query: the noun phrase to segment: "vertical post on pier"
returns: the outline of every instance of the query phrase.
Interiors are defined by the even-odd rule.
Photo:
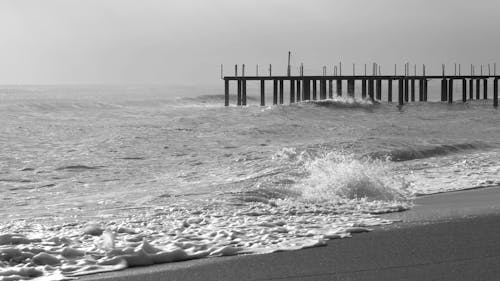
[[[404,98],[406,103],[409,102],[409,81],[405,76],[404,83]]]
[[[392,79],[389,79],[387,80],[388,84],[388,102],[392,102],[392,91],[393,93],[392,85],[392,81],[393,83]]]
[[[472,100],[474,99],[474,79],[471,78],[469,81],[469,99]]]
[[[242,80],[242,105],[245,106],[247,105],[247,96],[246,91],[247,89],[246,84],[246,80]]]
[[[424,79],[419,79],[419,100],[421,103],[424,99]]]
[[[404,84],[404,79],[400,78],[399,77],[398,84],[398,102],[401,107],[404,103],[404,96],[403,91],[404,93],[404,87],[403,82]]]
[[[274,79],[273,82],[273,105],[277,105],[278,103],[278,80]]]
[[[301,80],[299,79],[297,80],[296,101],[299,102],[301,101]]]
[[[329,79],[331,80],[328,80],[328,98],[331,99],[333,98],[333,80]]]
[[[441,84],[441,101],[446,101],[447,99],[447,93],[448,95],[447,86],[447,81],[446,79],[442,79]]]
[[[355,89],[354,88],[355,84],[355,80],[354,79],[350,79],[346,82],[348,82],[348,96],[350,97],[354,97],[354,93]]]
[[[465,103],[467,100],[467,81],[466,79],[462,79],[462,101]]]
[[[479,101],[480,97],[480,84],[481,80],[479,79],[480,78],[476,79],[476,99],[478,99]]]
[[[362,79],[362,99],[365,99],[367,94],[367,81],[366,79]],[[366,70],[366,66],[365,64],[365,68]]]
[[[377,79],[376,84],[376,98],[377,100],[381,100],[382,98],[382,81],[381,79]]]
[[[265,80],[261,79],[263,80],[260,80],[260,104],[261,106],[265,106]]]
[[[225,106],[229,106],[229,80],[225,79],[224,81],[225,87]]]
[[[327,81],[326,79],[322,79],[320,83],[321,83],[321,98],[322,100],[327,99]]]
[[[279,104],[283,104],[284,100],[284,82],[281,78],[279,81]]]
[[[454,95],[453,91],[454,89],[453,85],[454,79],[449,79],[448,96],[448,103],[453,103],[453,93]]]
[[[424,79],[424,101],[427,102],[428,100],[428,80],[426,79]]]
[[[415,79],[411,79],[411,101],[414,102],[415,100]]]
[[[292,78],[290,81],[289,79],[290,85],[290,91],[289,96],[290,100],[290,104],[295,103],[295,82]]]
[[[316,80],[312,80],[313,86],[313,100],[317,100],[317,82]]]
[[[374,80],[373,78],[369,78],[368,81],[368,94],[371,101],[375,100],[374,99]]]
[[[488,99],[488,89],[487,91],[488,87],[488,79],[483,79],[483,97],[484,99]]]
[[[337,96],[342,96],[342,81],[341,79],[337,79],[336,84],[337,92]]]
[[[493,86],[494,90],[493,95],[493,104],[496,109],[498,106],[498,80],[496,77],[493,82],[494,83]]]
[[[238,79],[237,82],[237,105],[240,106],[241,104],[242,96],[241,98],[242,90],[242,83],[240,79]]]
[[[304,80],[303,81],[303,100],[310,100],[310,86],[311,80],[307,79],[306,79]]]

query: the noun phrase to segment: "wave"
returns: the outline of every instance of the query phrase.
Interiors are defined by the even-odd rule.
[[[379,202],[378,211],[387,209],[388,203],[411,201],[410,183],[406,181],[404,177],[397,175],[391,170],[390,163],[382,159],[360,158],[351,153],[333,151],[310,149],[282,148],[274,157],[281,172],[264,177],[252,182],[253,187],[236,194],[236,198],[241,202],[254,202],[271,203],[277,200],[290,200],[298,202],[304,202],[324,204],[331,204],[340,203],[352,206],[356,202]],[[366,207],[368,212],[373,212],[373,205],[366,204],[360,208]],[[352,201],[350,204],[345,201]]]
[[[385,159],[396,162],[407,161],[416,159],[431,158],[429,157],[440,156],[470,150],[476,150],[492,148],[493,146],[483,142],[472,142],[468,143],[463,143],[435,145],[430,145],[411,147],[406,148],[402,149],[397,149],[389,151],[384,151],[372,152],[364,155],[374,159]]]
[[[305,167],[308,172],[308,176],[295,188],[301,191],[302,197],[308,200],[317,201],[329,201],[341,199],[361,199],[369,201],[390,201],[405,200],[409,198],[409,184],[403,178],[392,175],[391,171],[388,165],[382,160],[360,159],[356,159],[353,155],[331,152],[320,158],[309,161],[305,163]]]
[[[309,101],[304,101],[300,104],[311,104],[315,106],[329,108],[361,108],[368,109],[372,108],[379,103],[375,101],[371,101],[370,99],[364,99],[348,97],[336,97],[332,99]]]

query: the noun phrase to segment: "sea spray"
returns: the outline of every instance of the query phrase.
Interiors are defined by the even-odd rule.
[[[305,168],[309,174],[296,188],[300,190],[304,199],[314,201],[334,201],[340,199],[365,199],[368,201],[403,201],[408,199],[410,184],[404,180],[404,177],[395,176],[386,162],[381,160],[363,159],[357,159],[351,154],[343,154],[335,152],[330,152],[323,156],[305,163]]]

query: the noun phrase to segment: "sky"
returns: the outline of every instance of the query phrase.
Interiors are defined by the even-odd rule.
[[[379,63],[382,73],[394,73],[394,63],[402,71],[404,62],[421,65],[427,64],[427,74],[439,74],[443,62],[451,72],[455,63],[460,63],[467,74],[472,62],[477,65],[500,62],[500,0],[309,0],[36,0],[35,0],[0,0],[0,84],[158,84],[181,85],[220,85],[220,65],[224,64],[224,75],[234,75],[234,64],[246,64],[247,74],[255,74],[257,63],[261,74],[268,73],[268,65],[273,64],[273,74],[285,74],[288,50],[292,52],[292,73],[297,73],[299,64],[304,62],[305,74],[321,74],[325,64],[329,72],[341,61],[346,72],[351,73],[354,62],[360,75],[364,64]]]

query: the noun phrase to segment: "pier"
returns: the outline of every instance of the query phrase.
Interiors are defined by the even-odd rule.
[[[380,75],[380,68],[374,63],[373,75],[366,75],[366,64],[364,75],[341,75],[341,63],[339,67],[335,66],[333,75],[326,75],[326,67],[323,67],[323,75],[303,75],[303,66],[300,67],[300,75],[292,76],[289,65],[287,69],[287,75],[273,76],[269,65],[269,76],[259,76],[257,67],[257,76],[244,76],[245,65],[242,66],[242,73],[238,76],[238,68],[236,64],[234,76],[223,76],[223,68],[221,64],[221,77],[225,84],[225,106],[230,106],[230,82],[237,82],[237,98],[236,105],[247,106],[247,82],[253,81],[260,82],[260,106],[266,106],[266,82],[272,83],[272,101],[273,105],[285,103],[285,89],[287,89],[289,104],[303,101],[332,99],[334,95],[341,96],[368,98],[373,101],[386,101],[390,103],[396,100],[400,106],[410,102],[428,102],[428,81],[433,80],[441,80],[441,101],[451,103],[456,102],[454,85],[462,85],[462,102],[475,99],[488,99],[488,84],[493,83],[493,106],[498,108],[498,81],[500,77],[496,75],[496,63],[493,73],[475,75],[473,65],[469,76],[458,73],[455,65],[455,75],[446,75],[443,64],[442,75],[425,75],[425,65],[423,66],[421,75],[416,75],[416,66],[413,75],[409,75],[409,64],[405,65],[405,75]],[[397,82],[397,98],[393,97],[393,86]],[[356,83],[361,85],[361,93],[356,93]],[[356,68],[353,64],[353,73]],[[387,89],[382,89],[384,84]],[[332,92],[335,87],[336,93]]]

